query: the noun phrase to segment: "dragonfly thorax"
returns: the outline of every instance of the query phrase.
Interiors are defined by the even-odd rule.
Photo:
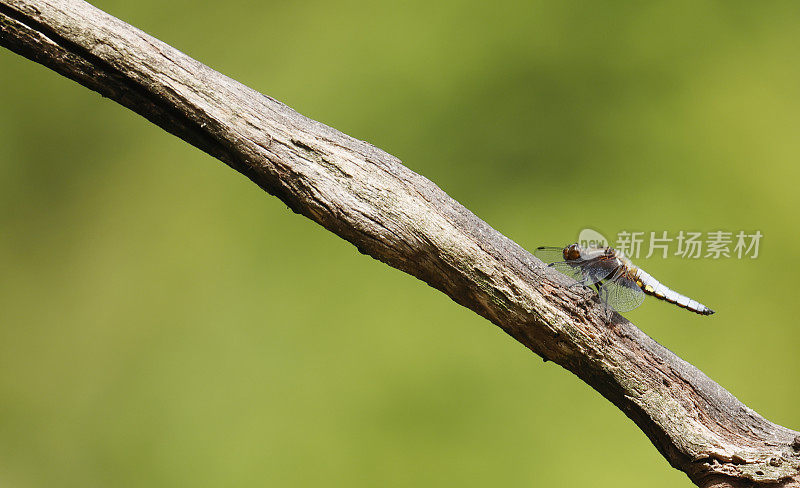
[[[581,262],[579,263],[593,262],[592,266],[596,269],[603,269],[609,274],[616,270],[620,267],[629,268],[631,263],[611,247],[586,247],[582,248],[577,246],[577,244],[574,244],[565,249],[565,258],[568,250],[576,245],[577,253],[577,258],[573,258],[573,262]]]

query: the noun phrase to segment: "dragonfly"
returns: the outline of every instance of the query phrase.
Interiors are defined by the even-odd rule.
[[[646,295],[650,295],[701,315],[712,315],[714,310],[667,287],[630,261],[624,254],[610,247],[582,247],[576,243],[563,247],[538,247],[533,254],[551,267],[576,280],[579,284],[589,287],[593,286],[604,303],[618,312],[626,312],[641,306]]]

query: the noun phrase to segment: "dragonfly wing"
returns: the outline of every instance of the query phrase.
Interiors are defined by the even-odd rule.
[[[544,262],[547,263],[564,262],[564,248],[556,247],[538,247],[532,254]]]
[[[564,248],[558,247],[539,247],[532,253],[539,259],[563,274],[577,281],[581,282],[585,282],[585,275],[581,266],[582,260],[564,261]]]
[[[607,278],[611,271],[600,266],[592,261],[568,261],[552,263],[549,266],[585,285],[590,286]]]
[[[592,285],[606,279],[611,273],[614,270],[605,264],[601,258],[586,261],[581,264],[582,272],[586,285]]]
[[[581,267],[576,264],[574,265],[569,262],[563,262],[558,262],[550,263],[549,266],[555,269],[565,275],[579,282],[585,282],[585,276],[583,271]]]
[[[635,282],[623,276],[615,276],[608,280],[603,282],[600,286],[601,291],[600,295],[605,303],[618,312],[627,312],[640,306],[643,302],[645,298],[644,292],[637,286]]]

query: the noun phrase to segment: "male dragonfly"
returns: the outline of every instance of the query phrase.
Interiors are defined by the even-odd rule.
[[[650,295],[702,315],[712,315],[714,311],[700,303],[668,288],[633,263],[621,253],[610,247],[581,247],[577,244],[572,244],[566,247],[539,247],[534,251],[534,255],[555,269],[573,278],[579,283],[586,286],[594,286],[603,302],[619,312],[626,312],[634,309],[641,305],[646,294]]]

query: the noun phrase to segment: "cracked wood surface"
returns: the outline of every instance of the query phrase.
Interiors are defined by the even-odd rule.
[[[355,245],[358,250],[424,281],[489,320],[537,354],[568,369],[607,398],[636,423],[673,467],[684,471],[699,487],[800,486],[800,433],[767,421],[693,366],[685,362],[616,313],[610,319],[592,291],[567,287],[568,279],[545,266],[525,250],[489,226],[425,178],[404,167],[398,159],[377,148],[299,114],[283,104],[217,72],[143,32],[79,0],[0,0],[0,44],[120,103],[232,167],[290,207]]]

